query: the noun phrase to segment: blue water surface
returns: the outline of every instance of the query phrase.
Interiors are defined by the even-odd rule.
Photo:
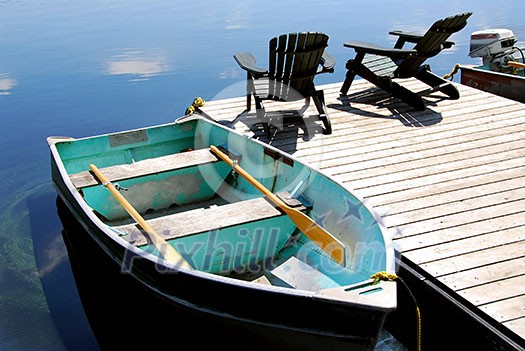
[[[471,64],[480,62],[468,56],[470,32],[488,28],[508,28],[525,41],[525,3],[521,0],[510,0],[496,4],[492,1],[402,1],[396,0],[358,1],[322,0],[314,1],[223,1],[97,0],[84,1],[76,0],[0,0],[0,346],[0,350],[97,350],[98,346],[80,301],[62,235],[64,227],[57,214],[56,194],[51,184],[47,135],[80,137],[163,123],[178,119],[197,95],[208,100],[242,95],[242,90],[228,88],[241,85],[246,77],[231,57],[236,51],[251,51],[263,67],[266,62],[268,39],[282,33],[301,31],[322,31],[330,36],[328,50],[337,61],[335,73],[317,77],[317,84],[340,82],[344,79],[344,63],[355,53],[343,46],[344,41],[357,40],[392,46],[395,39],[387,34],[391,30],[423,32],[437,19],[465,11],[474,12],[466,28],[451,38],[457,44],[429,61],[434,72],[443,75],[450,72],[456,63]],[[386,337],[378,346],[377,350],[402,350],[404,346]],[[115,324],[115,333],[130,332],[128,320]],[[105,288],[101,285],[91,285],[92,290]]]

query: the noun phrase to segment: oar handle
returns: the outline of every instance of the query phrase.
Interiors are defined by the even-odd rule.
[[[152,243],[168,262],[177,264],[187,268],[191,268],[188,262],[161,236],[150,226],[136,210],[105,176],[94,164],[90,164],[90,168],[96,176],[102,183],[107,188],[120,204],[128,213],[142,228],[148,235]]]
[[[509,61],[506,63],[510,66],[517,68],[524,68],[525,70],[525,64],[520,62],[513,61]]]

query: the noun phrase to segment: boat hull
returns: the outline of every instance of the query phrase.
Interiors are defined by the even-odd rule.
[[[371,281],[363,281],[358,284],[313,292],[265,285],[166,265],[163,260],[155,258],[131,245],[126,244],[100,223],[86,207],[81,196],[75,191],[65,175],[64,167],[57,158],[57,150],[52,150],[52,175],[56,189],[71,215],[80,225],[89,237],[112,261],[121,274],[127,274],[144,287],[151,299],[163,302],[168,318],[178,310],[190,311],[198,316],[218,321],[228,329],[241,331],[243,337],[264,349],[272,348],[277,349],[317,350],[321,349],[340,350],[373,350],[386,317],[396,306],[396,282],[381,282],[373,286]],[[174,337],[184,337],[183,333],[173,330]],[[226,335],[223,342],[231,341],[231,335]],[[203,335],[210,331],[200,330]],[[209,340],[203,339],[203,345]]]
[[[387,314],[383,311],[374,311],[367,308],[351,308],[312,301],[310,297],[301,297],[255,290],[193,277],[179,272],[159,272],[152,261],[136,259],[132,273],[122,269],[122,262],[129,253],[124,252],[121,247],[115,246],[109,241],[101,241],[95,227],[85,228],[85,222],[79,221],[60,198],[58,208],[59,216],[64,226],[69,255],[76,264],[74,272],[81,297],[90,321],[102,347],[106,345],[123,345],[128,342],[135,346],[142,341],[130,341],[130,336],[122,333],[109,333],[103,326],[119,309],[119,303],[123,305],[122,296],[139,291],[140,300],[132,296],[127,299],[135,302],[135,308],[143,310],[142,305],[149,311],[125,311],[126,306],[120,305],[120,310],[134,318],[139,315],[146,321],[134,321],[139,324],[159,323],[159,327],[163,328],[165,318],[169,319],[169,337],[176,339],[193,337],[192,345],[197,346],[208,345],[209,339],[205,336],[213,336],[213,343],[225,346],[232,350],[250,349],[255,350],[373,350]],[[90,281],[85,281],[78,271],[90,271],[99,267],[94,284],[122,279],[122,275],[133,277],[131,291],[106,291],[104,305],[110,306],[106,315],[100,312],[100,298],[89,297],[95,293],[89,287],[86,292],[79,289],[83,286],[90,286]],[[146,339],[145,343],[150,347],[165,345],[165,340]],[[111,256],[114,260],[93,263],[93,257]],[[91,247],[88,253],[84,252]]]
[[[461,74],[461,78],[460,82],[465,85],[503,97],[524,103],[525,103],[525,77],[481,69],[473,66],[460,66]]]

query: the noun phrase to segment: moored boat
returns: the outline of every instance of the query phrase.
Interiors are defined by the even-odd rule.
[[[473,32],[471,36],[471,42],[469,56],[482,58],[482,65],[460,65],[461,74],[460,83],[504,97],[525,103],[525,64],[523,50],[515,46],[518,41],[513,32],[507,29],[491,29]]]
[[[49,137],[52,177],[57,192],[71,212],[92,238],[121,269],[146,287],[150,294],[166,302],[166,306],[173,305],[218,318],[257,336],[256,346],[308,350],[373,350],[387,315],[396,308],[396,281],[376,279],[377,273],[394,272],[394,250],[373,212],[352,192],[318,170],[273,147],[242,135],[208,119],[192,116],[162,125],[83,138]]]

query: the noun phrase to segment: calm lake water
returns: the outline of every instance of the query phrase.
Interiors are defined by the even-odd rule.
[[[457,45],[429,61],[434,72],[443,75],[450,72],[456,63],[479,63],[468,57],[470,32],[488,28],[507,28],[513,30],[521,41],[525,40],[524,0],[490,1],[442,1],[436,2],[380,0],[372,2],[331,0],[310,2],[306,1],[178,1],[60,0],[48,1],[0,0],[0,236],[0,350],[97,350],[99,346],[85,312],[93,310],[112,322],[107,326],[109,334],[129,335],[130,340],[143,333],[142,321],[129,319],[119,313],[108,317],[112,301],[123,301],[140,310],[140,296],[128,302],[124,282],[119,283],[92,274],[90,283],[75,284],[65,244],[67,221],[60,221],[55,192],[51,183],[46,137],[50,135],[85,136],[164,123],[179,118],[197,95],[206,100],[243,95],[242,89],[228,89],[246,78],[231,56],[238,51],[251,51],[263,67],[266,61],[268,40],[278,34],[297,31],[322,31],[330,36],[328,51],[337,59],[336,73],[319,76],[316,84],[339,82],[344,79],[344,63],[354,52],[342,46],[348,40],[368,41],[389,46],[395,41],[387,32],[396,29],[423,33],[435,20],[460,12],[473,11],[468,26],[452,38]],[[377,350],[402,350],[403,346],[387,336]],[[91,298],[92,304],[82,306],[78,292],[81,288]],[[85,258],[100,263],[100,257],[94,252],[82,252]]]

